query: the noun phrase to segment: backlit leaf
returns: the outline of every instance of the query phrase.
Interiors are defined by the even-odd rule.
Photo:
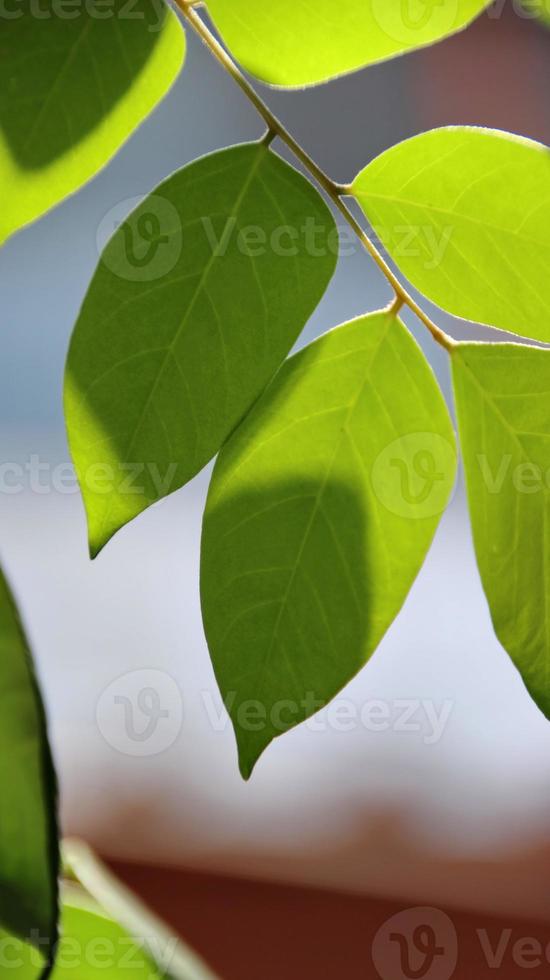
[[[436,304],[453,314],[539,340],[550,340],[550,150],[541,144],[497,131],[462,127],[436,130],[414,138],[386,151],[357,176],[352,188],[375,231],[410,282]]]
[[[91,553],[95,554],[119,528],[154,502],[189,480],[213,457],[284,359],[325,291],[336,264],[337,239],[333,217],[312,185],[261,143],[241,145],[201,159],[172,176],[138,207],[106,247],[75,327],[68,358],[65,407],[70,443],[87,509]]]
[[[256,0],[208,0],[208,9],[227,46],[248,71],[263,81],[279,86],[296,87],[312,85],[437,41],[464,28],[488,5],[488,0],[402,0],[320,0],[271,0],[267,3]]]
[[[201,590],[205,629],[217,679],[236,732],[242,774],[247,779],[259,755],[274,737],[298,724],[335,696],[368,660],[401,607],[426,554],[454,482],[456,451],[448,412],[429,365],[405,327],[388,312],[363,317],[330,332],[287,361],[256,406],[220,453],[211,484],[203,528]]]
[[[546,25],[550,26],[550,0],[523,0],[523,4],[526,12],[529,17],[537,17]]]
[[[144,904],[103,862],[82,840],[63,840],[63,866],[67,877],[78,882],[85,891],[85,896],[97,903],[104,917],[115,919],[125,934],[120,947],[136,945],[143,956],[136,957],[141,969],[145,968],[146,954],[155,962],[165,980],[218,980],[200,956],[196,953]],[[137,964],[134,952],[118,964],[121,969]],[[64,890],[65,906],[74,889],[66,885]],[[157,975],[156,971],[147,973],[145,980],[154,980]],[[131,936],[132,943],[127,942]]]
[[[57,938],[57,895],[58,851],[56,817],[56,783],[49,749],[43,708],[24,634],[6,582],[0,573],[0,926],[16,936],[39,947],[34,956],[43,966]]]
[[[478,564],[496,634],[518,668],[529,691],[543,712],[550,718],[550,351],[513,344],[459,344],[452,353],[453,376],[470,511]]]
[[[119,980],[122,976],[130,980],[165,980],[170,976],[169,971],[171,949],[158,949],[159,965],[155,964],[146,952],[146,941],[149,937],[134,936],[125,931],[119,924],[107,916],[94,904],[72,890],[62,908],[62,930],[56,964],[51,975],[51,980],[66,980],[77,977],[81,980]],[[0,930],[0,945],[4,939],[8,944],[10,967],[6,973],[15,980],[37,980],[37,954],[28,944],[16,943]]]
[[[162,3],[149,0],[125,0],[73,2],[24,0],[7,7],[0,20],[0,242],[75,191],[103,167],[172,85],[184,61],[185,36],[173,12]]]

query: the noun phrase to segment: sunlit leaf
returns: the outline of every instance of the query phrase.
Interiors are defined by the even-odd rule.
[[[0,19],[0,242],[75,191],[103,167],[168,90],[182,66],[185,47],[184,34],[173,12],[162,3],[149,0],[110,0],[87,0],[83,3],[26,0],[9,6]]]
[[[180,938],[175,936],[168,926],[153,913],[142,900],[125,885],[83,841],[70,839],[63,842],[63,867],[69,878],[80,883],[86,894],[98,904],[104,917],[113,918],[132,941],[145,956],[139,956],[139,963],[149,964],[148,955],[167,980],[217,980],[216,976],[198,954]],[[135,950],[130,963],[130,956],[119,963],[120,969],[135,965]],[[67,891],[71,895],[75,889],[65,886],[64,893],[67,905]],[[146,980],[154,980],[158,973],[154,972],[146,975]]]
[[[30,655],[21,624],[6,582],[0,573],[0,926],[16,936],[38,947],[34,956],[43,967],[52,952],[57,935],[57,892],[58,852],[56,817],[56,783],[48,743],[43,706],[35,679]]]
[[[314,187],[261,143],[240,145],[202,159],[173,175],[139,206],[108,244],[86,298],[71,342],[66,379],[66,414],[70,443],[87,509],[91,553],[95,554],[119,528],[154,502],[192,478],[218,450],[284,359],[324,292],[336,265],[337,240],[333,218]]]
[[[297,87],[312,85],[437,41],[464,28],[488,5],[489,0],[403,0],[322,0],[272,0],[268,3],[255,0],[209,0],[208,9],[227,46],[246,69],[261,80],[278,86]]]
[[[432,371],[412,337],[392,314],[381,313],[355,320],[327,334],[287,361],[261,399],[221,452],[212,479],[203,528],[201,586],[204,624],[217,679],[236,732],[242,775],[247,778],[262,751],[274,737],[299,723],[336,695],[370,657],[399,610],[422,563],[454,483],[456,452],[449,416]]]
[[[543,712],[550,718],[550,351],[513,344],[459,344],[452,353],[453,376],[470,511],[478,565],[497,636],[518,668],[529,691]]]
[[[64,902],[62,910],[61,934],[56,964],[51,975],[51,980],[67,980],[78,976],[78,980],[119,980],[122,976],[130,980],[167,980],[173,946],[158,949],[158,964],[154,963],[147,951],[149,936],[133,936],[85,898],[81,898],[75,893]],[[7,934],[0,929],[0,943],[5,952],[5,959],[10,965],[5,974],[14,980],[36,980],[39,961],[37,952],[27,944],[16,942]]]
[[[397,145],[379,157],[356,177],[352,190],[384,245],[413,285],[439,306],[458,316],[494,326],[535,339],[550,341],[550,150],[541,144],[497,131],[460,127],[432,131]]]
[[[532,17],[536,17],[544,23],[545,25],[550,26],[550,0],[523,0],[523,5],[528,16]]]

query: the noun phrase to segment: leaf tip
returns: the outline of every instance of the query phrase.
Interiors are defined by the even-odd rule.
[[[96,524],[94,529],[93,516],[88,513],[88,546],[89,556],[92,561],[97,558],[117,532],[123,525],[114,525],[106,532],[102,525]]]
[[[249,782],[259,757],[258,754],[254,757],[249,756],[248,753],[240,749],[239,752],[239,770],[242,778],[245,782]]]
[[[248,739],[245,738],[241,732],[236,732],[237,737],[239,770],[242,777],[245,782],[249,782],[259,760],[271,739],[267,742],[263,741],[261,744],[253,743]]]
[[[99,556],[110,539],[110,537],[100,539],[98,537],[89,535],[88,540],[88,548],[90,560],[93,561]]]

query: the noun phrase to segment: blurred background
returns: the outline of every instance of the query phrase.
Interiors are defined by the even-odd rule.
[[[72,327],[98,258],[98,233],[111,208],[128,209],[167,175],[203,153],[262,135],[263,127],[250,105],[191,35],[186,67],[172,92],[95,181],[36,224],[15,236],[0,253],[3,353],[0,369],[1,463],[20,464],[26,476],[14,486],[4,466],[0,481],[0,551],[26,619],[45,692],[62,789],[63,826],[118,860],[335,889],[416,904],[463,908],[479,913],[550,921],[550,727],[528,696],[518,674],[495,639],[476,570],[461,480],[423,569],[404,608],[369,665],[343,692],[343,699],[367,710],[367,724],[342,725],[329,710],[271,745],[248,785],[238,775],[234,738],[220,702],[202,630],[198,592],[200,524],[209,475],[208,471],[119,533],[95,563],[88,561],[84,512],[69,466],[61,403],[64,360]],[[439,45],[309,91],[288,94],[264,89],[261,93],[316,160],[334,178],[347,183],[372,157],[403,138],[445,124],[477,124],[514,131],[550,144],[550,33],[511,3],[499,3],[466,32]],[[345,319],[388,303],[390,290],[367,256],[356,250],[342,258],[332,285],[303,335],[301,344]],[[444,354],[405,313],[449,397],[448,368]],[[437,321],[459,340],[496,334],[435,313]],[[150,737],[135,739],[151,723],[150,704],[139,695],[155,690],[163,714]]]

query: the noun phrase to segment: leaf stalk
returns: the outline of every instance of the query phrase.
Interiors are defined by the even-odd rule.
[[[393,289],[400,306],[405,305],[412,311],[428,330],[435,341],[450,353],[456,345],[455,341],[434,323],[409,293],[395,274],[386,260],[355,217],[343,198],[351,195],[351,186],[336,183],[326,174],[300,145],[264,102],[227,52],[200,17],[192,0],[174,0],[194,31],[251,102],[268,127],[263,141],[267,146],[277,137],[281,139],[322,189],[352,229],[367,252],[375,262]]]

